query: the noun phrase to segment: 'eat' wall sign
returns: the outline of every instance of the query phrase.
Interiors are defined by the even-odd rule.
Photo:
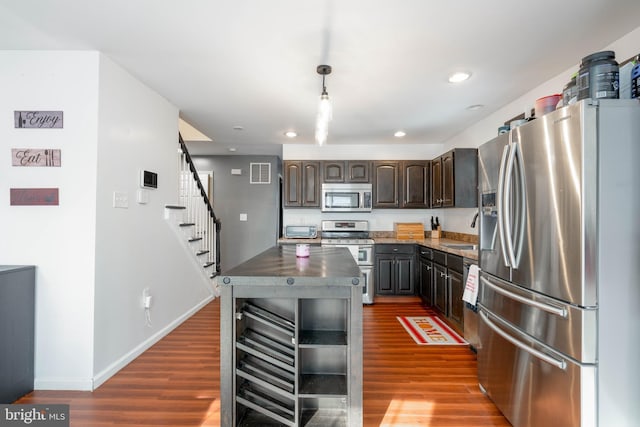
[[[35,149],[19,148],[17,149],[12,149],[12,166],[29,167],[61,167],[61,150],[57,149]]]
[[[14,111],[14,128],[63,128],[63,111]]]

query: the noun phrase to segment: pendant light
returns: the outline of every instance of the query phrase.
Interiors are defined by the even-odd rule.
[[[318,145],[322,145],[327,141],[329,123],[332,118],[332,108],[325,84],[325,76],[331,73],[332,69],[330,65],[319,65],[317,68],[317,73],[322,75],[322,92],[320,98],[316,120],[315,140]]]

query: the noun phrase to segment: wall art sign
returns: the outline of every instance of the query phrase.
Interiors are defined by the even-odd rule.
[[[10,188],[10,206],[36,206],[59,205],[59,188]]]
[[[61,150],[57,149],[43,149],[21,148],[12,149],[12,166],[31,167],[61,167]]]
[[[15,128],[63,128],[63,111],[14,111],[14,124]]]

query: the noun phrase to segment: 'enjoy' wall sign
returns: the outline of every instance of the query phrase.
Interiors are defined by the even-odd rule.
[[[63,128],[63,111],[14,111],[14,128]]]

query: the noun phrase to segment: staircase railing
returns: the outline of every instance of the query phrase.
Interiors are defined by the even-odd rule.
[[[201,245],[196,255],[203,260],[203,267],[213,267],[212,278],[220,273],[220,239],[221,221],[216,217],[213,207],[192,160],[182,136],[179,133],[179,143],[181,151],[179,157],[179,202],[185,208],[184,223],[180,226],[193,226],[193,234],[189,242],[200,241]]]

